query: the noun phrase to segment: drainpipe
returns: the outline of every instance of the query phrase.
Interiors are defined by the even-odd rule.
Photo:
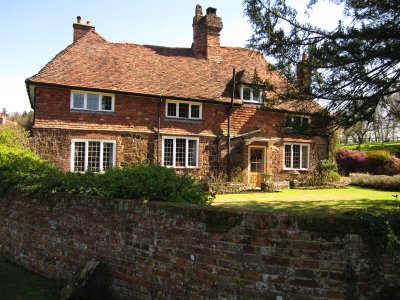
[[[160,142],[161,134],[160,136],[161,119],[161,105],[163,101],[163,98],[160,98],[160,100],[158,104],[158,120],[157,137],[157,164],[160,164],[160,154],[159,156],[160,148]]]
[[[230,155],[231,141],[231,114],[233,107],[234,101],[235,85],[236,77],[235,68],[233,68],[232,83],[232,88],[231,101],[230,105],[227,110],[228,122],[228,131],[227,160],[227,172],[228,180],[230,183],[231,179],[231,159]]]

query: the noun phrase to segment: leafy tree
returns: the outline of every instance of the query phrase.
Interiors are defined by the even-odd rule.
[[[274,67],[284,74],[287,78],[295,82],[296,76],[295,67],[303,73],[296,88],[289,85],[283,90],[276,90],[282,100],[292,97],[307,99],[311,98],[325,100],[335,122],[340,125],[349,126],[363,120],[371,119],[377,106],[387,97],[400,91],[400,15],[400,2],[396,0],[329,0],[333,3],[344,7],[344,21],[339,21],[335,30],[329,30],[317,27],[307,22],[303,23],[297,20],[297,11],[287,5],[284,0],[244,0],[245,12],[253,26],[254,31],[248,46],[261,50],[265,55],[274,57],[276,61]],[[304,57],[302,63],[298,64],[300,53],[306,51],[309,58]],[[310,11],[318,0],[311,0],[306,10]]]

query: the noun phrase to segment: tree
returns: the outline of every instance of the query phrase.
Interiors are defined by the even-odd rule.
[[[254,31],[248,46],[261,50],[267,56],[272,56],[276,61],[273,66],[294,83],[296,81],[295,70],[301,53],[305,51],[308,55],[307,60],[303,60],[301,68],[309,71],[311,87],[304,83],[304,77],[298,83],[297,88],[292,88],[289,84],[285,90],[274,90],[284,99],[296,97],[300,99],[311,98],[325,100],[333,120],[338,124],[347,127],[363,120],[371,120],[377,106],[387,97],[400,91],[400,15],[400,2],[396,0],[329,0],[335,4],[344,6],[346,22],[340,21],[334,30],[323,29],[306,22],[302,23],[297,20],[297,12],[286,4],[284,0],[244,0],[245,12],[253,26]],[[309,12],[318,0],[311,0],[307,8]]]

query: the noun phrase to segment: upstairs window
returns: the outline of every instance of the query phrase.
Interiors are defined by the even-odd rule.
[[[202,107],[201,103],[187,102],[171,100],[167,100],[166,103],[166,117],[182,118],[189,119],[201,119],[202,117]]]
[[[72,140],[71,153],[71,172],[84,172],[88,171],[97,172],[102,172],[109,168],[115,167],[115,149],[116,145],[115,141],[83,140]]]
[[[240,99],[246,101],[250,101],[260,103],[262,102],[262,90],[260,89],[253,88],[245,85],[241,85],[240,88]]]
[[[285,128],[290,129],[301,129],[305,130],[309,129],[311,120],[309,116],[293,115],[286,115],[285,118]]]
[[[71,91],[71,109],[82,110],[95,111],[99,111],[110,112],[114,111],[114,95],[110,94],[105,94],[77,91]]]

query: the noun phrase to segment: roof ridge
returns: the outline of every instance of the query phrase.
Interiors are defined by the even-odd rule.
[[[45,71],[52,65],[57,61],[63,57],[70,49],[82,43],[91,35],[89,34],[94,34],[105,42],[109,43],[109,41],[107,40],[95,31],[93,30],[89,30],[88,32],[84,34],[81,38],[69,45],[61,51],[52,59],[36,74],[29,77],[28,80],[29,80],[36,76],[40,76]]]

